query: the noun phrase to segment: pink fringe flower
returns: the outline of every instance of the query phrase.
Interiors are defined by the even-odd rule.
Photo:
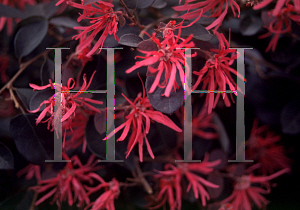
[[[74,29],[83,31],[80,34],[75,36],[76,40],[82,37],[86,37],[86,39],[78,45],[78,50],[82,50],[90,46],[92,42],[96,36],[100,31],[104,29],[102,34],[99,39],[90,51],[85,55],[90,58],[99,48],[102,48],[104,42],[108,35],[114,35],[115,40],[120,41],[116,34],[118,30],[117,26],[120,18],[124,19],[122,11],[113,12],[114,5],[108,2],[100,1],[88,5],[84,5],[76,3],[69,1],[67,1],[68,4],[76,8],[83,9],[83,12],[80,16],[77,21],[80,22],[81,20],[88,19],[90,20],[91,26],[86,26],[74,27]],[[100,50],[98,53],[100,53],[101,49]],[[91,32],[91,34],[88,33]]]
[[[100,196],[96,199],[96,201],[89,204],[85,207],[85,210],[91,207],[92,206],[91,210],[100,210],[104,209],[109,210],[115,210],[114,201],[119,196],[120,192],[120,185],[118,181],[114,178],[109,182],[105,182],[101,177],[98,177],[98,180],[102,183],[97,186],[98,187],[93,188],[91,187],[87,187],[88,190],[89,188],[89,194],[98,191],[102,188],[105,188],[105,192]]]
[[[231,202],[233,209],[238,210],[251,210],[251,200],[253,201],[258,208],[261,208],[269,203],[268,202],[261,194],[269,194],[271,190],[269,181],[281,175],[290,171],[290,170],[291,169],[288,168],[281,170],[269,176],[262,176],[244,175],[238,178],[237,179],[235,184],[233,193],[227,198],[222,201],[222,203],[226,203]],[[252,186],[252,184],[259,185],[263,186],[262,187],[254,186]]]
[[[139,93],[137,97],[133,102],[130,100],[122,93],[123,97],[127,100],[130,105],[130,109],[129,114],[125,117],[126,121],[118,127],[106,137],[102,140],[106,140],[108,139],[123,128],[125,129],[120,137],[117,141],[123,141],[128,134],[130,127],[132,130],[132,134],[131,134],[127,148],[127,152],[126,158],[127,158],[136,144],[139,144],[139,153],[140,161],[143,162],[143,138],[145,140],[149,154],[154,160],[154,155],[152,151],[151,147],[146,136],[150,129],[151,120],[155,121],[164,125],[178,132],[183,131],[179,127],[166,116],[162,114],[162,113],[158,111],[154,111],[148,99],[145,95],[144,83],[143,86],[143,94]]]
[[[185,65],[185,49],[180,48],[189,48],[194,47],[194,43],[190,41],[192,40],[192,35],[185,39],[180,38],[180,30],[176,40],[172,30],[164,30],[165,36],[163,41],[162,41],[155,37],[154,33],[152,37],[152,41],[157,45],[157,50],[151,51],[146,51],[138,49],[141,53],[145,54],[145,57],[139,56],[135,56],[144,59],[143,61],[139,61],[133,66],[126,71],[126,73],[130,73],[135,70],[143,66],[148,66],[148,71],[156,76],[156,77],[148,93],[153,93],[157,86],[165,89],[164,96],[169,97],[171,92],[174,86],[175,91],[178,86],[176,79],[176,72],[179,72],[181,82],[183,88],[185,81],[185,76],[184,71],[182,65]],[[163,73],[165,80],[160,85],[160,80]],[[154,69],[153,65],[157,65],[158,67]],[[179,39],[183,42],[178,43]],[[187,68],[186,71],[190,71]],[[196,55],[195,53],[192,57]]]
[[[203,206],[206,206],[206,200],[210,200],[210,197],[203,185],[207,187],[214,188],[218,188],[219,186],[212,183],[206,180],[197,174],[202,174],[207,175],[211,173],[214,169],[213,168],[221,163],[221,160],[216,160],[208,163],[208,155],[205,155],[204,160],[199,163],[178,163],[177,167],[173,166],[175,165],[167,164],[165,166],[165,171],[159,171],[159,174],[155,176],[158,178],[165,178],[162,182],[167,184],[165,186],[161,184],[161,190],[157,199],[157,201],[161,199],[164,193],[166,193],[167,198],[165,197],[158,206],[154,207],[156,208],[160,207],[165,203],[168,197],[170,206],[177,206],[178,209],[181,209],[181,188],[180,183],[184,175],[189,183],[187,190],[193,189],[194,194],[196,199],[198,199],[200,195]],[[171,185],[175,189],[176,193],[176,202],[174,201],[173,190],[171,190]],[[171,181],[166,182],[166,178]],[[175,209],[175,207],[172,208]]]
[[[198,114],[199,115],[193,115],[192,122],[192,134],[195,136],[197,136],[204,139],[209,140],[218,138],[218,134],[215,132],[213,132],[218,130],[218,126],[212,122],[213,114],[214,113],[208,114],[207,113],[207,108],[208,107],[204,106],[203,107]],[[176,111],[175,113],[177,117],[181,120],[181,124],[184,125],[184,117],[183,115],[184,111],[184,107],[181,107],[180,110]],[[204,129],[212,129],[215,131],[207,131]],[[183,133],[178,134],[181,135],[180,138],[183,139]]]
[[[47,100],[43,101],[38,108],[28,112],[34,113],[38,112],[44,104],[46,105],[45,109],[41,112],[39,116],[36,120],[36,124],[40,123],[44,117],[49,116],[49,118],[42,122],[48,122],[48,128],[50,131],[50,126],[52,126],[52,132],[60,119],[62,123],[65,122],[67,125],[64,126],[66,133],[66,129],[70,128],[73,118],[74,120],[76,107],[86,107],[96,112],[101,112],[87,102],[98,104],[103,104],[103,102],[83,97],[77,97],[79,96],[87,90],[90,85],[96,71],[92,75],[89,83],[87,85],[86,75],[83,76],[83,82],[82,86],[78,92],[74,94],[70,93],[70,90],[74,88],[75,84],[73,77],[69,79],[67,87],[63,86],[61,88],[60,84],[55,84],[50,81],[50,84],[43,86],[38,86],[34,84],[29,84],[33,90],[43,90],[50,87],[52,89],[57,89],[61,92],[56,94],[61,94],[61,105],[57,112],[54,112],[55,102],[55,94]],[[58,117],[60,110],[62,115],[61,119]]]
[[[278,0],[274,9],[272,12],[273,17],[274,16],[277,16],[280,12],[280,11],[284,6],[284,5],[289,3],[292,0]],[[257,4],[252,8],[255,10],[257,10],[265,7],[274,1],[272,0],[265,0]],[[296,12],[299,13],[300,13],[300,0],[293,0]]]
[[[233,63],[238,57],[238,55],[234,49],[230,49],[230,43],[226,39],[223,34],[216,33],[219,40],[219,50],[212,49],[209,50],[215,54],[209,53],[205,54],[209,57],[205,65],[201,70],[192,72],[196,75],[198,75],[197,81],[193,87],[193,92],[198,86],[203,81],[202,90],[219,90],[215,98],[214,93],[206,93],[206,102],[208,106],[208,114],[212,113],[212,109],[216,107],[218,101],[221,95],[227,107],[229,107],[231,104],[226,92],[226,86],[228,85],[231,91],[232,90],[237,96],[236,89],[241,91],[234,80],[232,78],[231,73],[237,75],[240,79],[245,80],[236,70],[230,67]],[[230,57],[227,56],[230,55]]]
[[[289,168],[289,164],[290,160],[285,155],[284,147],[276,144],[281,138],[279,135],[275,135],[269,130],[267,125],[258,128],[258,121],[255,121],[252,129],[250,137],[246,144],[247,146],[246,154],[248,154],[249,159],[255,160],[260,164],[263,174],[272,173],[276,170],[285,168]]]
[[[274,52],[281,34],[287,33],[291,33],[292,31],[291,26],[291,22],[292,20],[299,24],[300,24],[300,15],[296,14],[296,10],[294,6],[290,4],[286,4],[286,7],[281,8],[278,13],[274,17],[274,10],[268,13],[270,20],[269,24],[265,27],[270,31],[258,37],[259,38],[261,39],[266,38],[273,35],[273,37],[266,49],[265,52],[267,52],[271,50]]]
[[[28,164],[27,166],[19,171],[18,170],[17,176],[19,176],[19,177],[25,174],[26,174],[25,178],[28,180],[32,179],[34,176],[38,182],[39,181],[41,180],[41,175],[40,166],[38,165]]]
[[[91,155],[87,163],[83,166],[82,164],[77,156],[73,156],[71,159],[72,162],[67,162],[66,167],[58,173],[56,177],[47,179],[45,180],[41,180],[38,182],[38,186],[32,187],[31,189],[35,190],[39,193],[49,191],[47,194],[43,195],[40,199],[36,201],[35,205],[39,205],[47,199],[53,196],[52,204],[55,201],[60,209],[62,202],[68,200],[68,205],[72,206],[74,202],[79,201],[78,206],[82,206],[84,203],[89,204],[90,200],[87,193],[85,183],[89,184],[93,184],[95,180],[101,179],[97,174],[93,172],[102,168],[102,166],[95,166],[99,162],[94,161],[95,155]],[[67,155],[64,152],[63,155],[64,159],[69,159]]]
[[[174,10],[179,11],[188,11],[186,14],[181,16],[187,19],[191,19],[198,18],[200,17],[203,11],[203,14],[211,10],[212,14],[206,17],[213,18],[217,18],[215,21],[205,28],[208,30],[215,28],[214,31],[218,31],[217,30],[221,25],[228,11],[228,7],[230,6],[232,11],[234,15],[239,17],[240,15],[240,9],[239,5],[234,1],[236,0],[207,0],[199,2],[195,0],[186,0],[184,5],[177,6],[173,7]],[[238,14],[239,15],[235,14],[237,9]],[[224,8],[224,3],[226,4]],[[192,10],[194,11],[189,11]]]

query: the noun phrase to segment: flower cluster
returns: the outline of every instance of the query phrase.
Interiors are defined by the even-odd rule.
[[[87,163],[83,166],[78,156],[74,156],[71,158],[71,162],[67,162],[66,166],[58,173],[56,177],[38,181],[38,186],[30,188],[37,191],[35,192],[41,193],[49,191],[47,194],[43,195],[40,199],[36,201],[35,205],[39,205],[47,199],[53,196],[52,202],[56,202],[59,207],[61,207],[62,202],[68,200],[68,205],[72,206],[74,202],[79,201],[78,205],[81,206],[84,204],[89,204],[90,202],[86,189],[87,184],[91,185],[97,180],[102,179],[94,172],[102,168],[102,166],[95,166],[98,162],[94,160],[95,156],[91,155]],[[69,160],[68,156],[64,153],[63,154],[64,159]]]
[[[191,19],[198,18],[203,14],[207,12],[212,11],[212,15],[208,15],[205,17],[214,18],[218,18],[212,22],[210,25],[205,28],[208,30],[215,28],[214,31],[215,33],[217,30],[221,25],[228,11],[228,7],[230,6],[235,17],[236,15],[236,9],[238,13],[238,18],[240,15],[240,9],[239,5],[234,1],[236,0],[207,0],[199,2],[195,0],[186,0],[184,5],[178,6],[173,7],[174,10],[179,11],[187,11],[186,15],[180,16],[187,19]],[[223,8],[225,2],[225,9],[224,6]],[[189,11],[192,10],[194,11]]]
[[[285,168],[289,168],[289,159],[285,156],[284,151],[285,151],[283,146],[277,144],[281,137],[278,135],[274,135],[269,129],[267,125],[258,127],[258,121],[255,121],[252,129],[251,134],[247,143],[247,147],[246,154],[248,155],[249,159],[254,160],[260,163],[263,174],[272,173],[276,170]]]
[[[213,108],[215,108],[219,99],[221,94],[226,106],[229,107],[231,104],[229,99],[225,91],[227,90],[226,86],[228,85],[231,91],[233,91],[235,95],[237,95],[236,90],[241,90],[237,86],[231,75],[231,73],[236,75],[244,81],[244,78],[234,69],[230,67],[236,59],[237,59],[238,55],[234,49],[230,49],[230,43],[226,39],[223,34],[216,33],[219,41],[219,50],[213,49],[209,50],[213,53],[205,53],[208,58],[205,65],[202,69],[198,71],[194,71],[193,73],[198,76],[197,80],[193,87],[193,90],[196,90],[198,86],[202,83],[202,91],[207,89],[212,91],[217,90],[219,91],[214,98],[214,93],[207,93],[206,100],[208,107],[208,113],[211,113]]]
[[[292,1],[290,0],[278,0],[274,9],[272,13],[273,16],[276,16],[281,13],[280,10],[286,5]],[[253,8],[254,10],[260,9],[265,7],[274,1],[272,0],[265,0],[261,2],[256,4]],[[300,13],[300,0],[293,0],[294,5],[297,12],[298,13]]]
[[[268,201],[260,194],[269,194],[271,190],[270,182],[269,181],[281,175],[290,171],[290,168],[286,168],[271,175],[267,176],[242,175],[242,176],[237,178],[235,183],[234,186],[234,190],[232,194],[227,198],[222,201],[222,203],[226,203],[231,202],[233,209],[246,210],[251,210],[251,199],[259,209],[260,208],[267,205]],[[254,185],[260,185],[258,186],[252,186]]]
[[[296,23],[300,24],[300,12],[296,13],[296,9],[294,6],[290,4],[286,4],[285,7],[280,7],[280,9],[275,8],[273,11],[269,11],[268,14],[268,20],[269,18],[268,25],[265,27],[270,31],[258,37],[261,39],[268,37],[273,35],[272,39],[269,44],[265,51],[266,53],[270,50],[275,51],[277,44],[281,34],[287,33],[291,33],[292,31],[291,25],[292,25],[291,21],[295,21]]]
[[[98,180],[102,183],[97,186],[98,187],[91,188],[93,187],[88,187],[89,191],[90,190],[89,194],[98,191],[103,188],[105,188],[105,192],[98,197],[95,202],[93,202],[88,205],[87,205],[85,209],[87,209],[92,206],[92,208],[93,210],[104,209],[111,210],[115,210],[114,204],[114,200],[119,197],[120,191],[120,183],[114,178],[109,182],[105,182],[102,178],[98,177]]]
[[[178,132],[183,131],[165,115],[158,111],[154,111],[148,99],[145,95],[144,83],[143,86],[143,94],[139,93],[137,97],[133,102],[127,98],[123,93],[122,95],[127,101],[130,105],[128,110],[129,114],[125,117],[126,121],[118,127],[116,128],[114,132],[110,133],[104,140],[108,139],[123,128],[125,128],[121,136],[116,141],[123,141],[129,133],[131,127],[132,131],[127,148],[126,157],[127,158],[132,150],[136,144],[139,144],[139,153],[140,161],[143,162],[143,138],[145,140],[149,154],[154,160],[154,155],[152,151],[151,147],[146,136],[149,132],[150,128],[151,120],[162,124]]]
[[[30,87],[34,90],[43,90],[50,87],[52,89],[56,89],[59,91],[47,100],[43,101],[37,109],[28,112],[35,113],[39,111],[43,105],[46,105],[45,109],[41,112],[39,116],[36,120],[36,124],[39,124],[41,122],[48,122],[48,130],[52,125],[52,132],[59,121],[66,123],[65,128],[65,132],[67,128],[71,128],[71,123],[73,118],[75,118],[75,111],[77,107],[86,107],[96,112],[100,112],[101,111],[86,102],[97,104],[102,104],[103,102],[84,97],[78,97],[82,94],[88,89],[94,76],[96,71],[92,74],[89,84],[86,80],[86,75],[83,76],[83,83],[79,91],[74,94],[69,92],[74,88],[75,84],[74,79],[70,78],[67,86],[61,86],[60,84],[56,84],[49,80],[49,84],[44,86],[38,86],[34,84],[30,84]],[[57,94],[61,94],[61,104],[59,108],[56,112],[54,111],[55,103],[55,97]],[[48,115],[50,117],[44,121],[41,120]],[[58,117],[61,112],[61,119]]]
[[[201,163],[178,163],[177,167],[170,164],[165,164],[165,171],[158,171],[159,174],[155,175],[156,179],[160,179],[160,191],[157,197],[158,201],[162,200],[158,205],[153,208],[158,208],[165,204],[167,198],[171,209],[181,209],[181,200],[182,194],[181,181],[183,178],[185,176],[189,183],[187,190],[193,189],[194,195],[197,200],[200,195],[203,206],[206,206],[206,200],[210,200],[210,196],[203,186],[214,188],[218,188],[219,186],[210,182],[206,180],[197,174],[202,174],[207,175],[211,173],[214,169],[213,168],[221,163],[221,160],[217,160],[210,162],[208,160],[208,155],[206,155]],[[175,196],[174,198],[173,189],[175,189]]]
[[[182,48],[189,48],[194,47],[194,43],[192,41],[191,43],[192,35],[185,39],[180,38],[180,31],[181,25],[175,25],[175,21],[170,21],[162,30],[164,36],[162,40],[156,37],[154,32],[150,40],[156,44],[155,50],[145,50],[137,49],[141,52],[146,56],[136,56],[145,60],[136,62],[136,64],[127,70],[126,73],[130,73],[135,70],[143,66],[148,66],[148,72],[149,72],[156,77],[148,93],[154,92],[157,87],[165,88],[164,96],[169,97],[172,90],[175,91],[178,87],[176,80],[176,74],[178,70],[182,87],[184,87],[185,80],[185,76],[184,71],[182,65],[185,65],[185,49]],[[179,27],[179,32],[178,36],[175,36],[173,31]],[[187,73],[189,72],[189,69],[186,69]],[[161,78],[163,80],[161,83]]]
[[[114,35],[115,40],[120,41],[116,34],[118,30],[118,22],[120,21],[125,22],[122,11],[113,12],[114,5],[110,3],[104,1],[100,1],[87,5],[78,4],[71,1],[67,1],[67,4],[76,8],[83,9],[83,12],[78,19],[78,22],[85,19],[88,19],[92,25],[88,26],[83,26],[75,27],[74,29],[83,31],[80,34],[75,36],[76,40],[82,38],[86,38],[78,45],[78,50],[84,51],[89,47],[96,36],[101,30],[103,30],[102,34],[99,39],[90,51],[86,55],[86,57],[91,57],[99,48],[102,48],[104,42],[108,35]],[[87,34],[92,31],[88,36]],[[100,50],[98,53],[100,53],[101,49]]]

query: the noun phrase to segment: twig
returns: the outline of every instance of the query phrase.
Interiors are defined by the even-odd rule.
[[[145,178],[144,179],[143,173],[139,165],[139,161],[137,157],[135,157],[135,166],[137,174],[137,179],[138,177],[145,190],[148,194],[153,194],[153,191],[150,185]]]
[[[45,56],[53,49],[49,49],[39,54],[30,60],[24,63],[21,63],[18,72],[9,80],[11,81],[7,82],[2,88],[1,87],[0,94],[6,89],[10,89],[8,88],[11,87],[13,83],[27,67],[35,61],[41,57]],[[54,45],[53,48],[58,47],[62,45],[67,42],[72,40],[72,38],[70,37],[63,41],[58,43],[59,44]]]
[[[157,23],[167,21],[165,20],[171,19],[171,16],[166,16],[168,17],[164,17],[160,18],[156,21],[149,24],[145,26],[143,30],[142,30],[139,35],[142,39],[145,33],[146,32],[157,24]]]
[[[20,109],[23,114],[25,114],[26,113],[23,108],[19,103],[16,98],[13,91],[13,87],[9,87],[9,91],[11,99],[14,101],[15,107],[15,108]]]
[[[138,27],[140,31],[144,29],[144,26],[139,23],[136,19],[134,15],[129,11],[129,9],[123,0],[119,0],[119,1],[125,9],[127,14],[128,19]]]
[[[34,194],[31,204],[29,210],[34,210],[35,208],[35,203],[37,199],[38,195],[38,192],[36,191],[35,190]]]

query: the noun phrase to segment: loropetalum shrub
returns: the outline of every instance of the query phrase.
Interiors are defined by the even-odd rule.
[[[102,0],[18,0],[0,0],[0,85],[0,174],[0,209],[109,209],[167,209],[176,210],[185,209],[230,210],[275,209],[278,203],[284,203],[282,209],[297,209],[297,167],[299,154],[293,144],[300,136],[300,75],[299,70],[300,0]],[[243,145],[236,145],[236,119],[239,114],[245,115],[245,141]],[[245,51],[244,62],[245,72],[238,72],[238,59],[242,56],[235,48],[253,48]],[[106,107],[109,100],[107,87],[114,83],[114,107]],[[245,95],[243,102],[245,113],[236,113],[236,107],[240,105],[236,98],[240,94]],[[115,140],[114,152],[115,162],[108,158],[108,145]],[[61,48],[61,73],[57,61],[55,48]],[[240,150],[245,152],[245,161],[233,161]],[[62,137],[61,151],[57,151],[55,137]],[[186,113],[188,96],[191,96],[192,113]],[[192,128],[191,133],[185,132],[189,116]],[[192,143],[192,151],[187,155],[186,145]],[[49,162],[60,153],[62,160]],[[106,72],[109,66],[114,66],[115,72]],[[107,119],[113,115],[114,124],[109,124]],[[61,74],[60,82],[55,81],[57,74]],[[188,77],[192,78],[191,86],[187,86]],[[113,125],[114,131],[107,132]],[[109,52],[114,48],[113,57]],[[245,84],[245,89],[237,84]],[[61,102],[55,101],[59,95]],[[191,48],[191,54],[186,53]]]

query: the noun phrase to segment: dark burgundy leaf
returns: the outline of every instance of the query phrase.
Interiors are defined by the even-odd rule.
[[[216,149],[212,151],[209,156],[209,160],[210,162],[220,159],[221,161],[221,163],[213,168],[215,169],[219,169],[223,167],[227,164],[227,157],[224,151],[220,149]]]
[[[51,18],[49,22],[50,23],[57,26],[61,26],[69,28],[73,28],[81,25],[76,21],[73,19],[69,17],[54,17],[56,18]]]
[[[26,191],[26,192],[24,196],[18,205],[15,209],[16,210],[20,210],[31,209],[32,201],[34,198],[34,196],[35,192],[31,190],[30,190]],[[37,208],[35,205],[34,210],[37,210]]]
[[[33,5],[31,5],[25,4],[25,14],[26,18],[29,17],[38,16],[42,16],[48,19],[54,15],[58,9],[60,7],[58,7],[54,5],[58,2],[54,1],[52,1],[48,3],[41,3]]]
[[[282,131],[287,134],[293,135],[298,134],[300,133],[300,108],[299,110],[300,104],[300,100],[298,99],[299,100],[294,100],[287,104],[283,109],[281,113],[280,120],[282,128]]]
[[[11,118],[0,118],[0,138],[12,138],[10,133],[9,131],[9,127]]]
[[[148,7],[152,5],[155,0],[137,0],[137,6],[139,9],[143,9]]]
[[[254,35],[262,28],[263,24],[260,18],[253,16],[247,15],[241,20],[240,25],[240,31],[242,35],[247,36],[252,36]]]
[[[147,134],[147,138],[154,154],[156,156],[163,155],[167,155],[176,147],[177,141],[177,132],[166,126],[162,124],[155,122],[156,123],[151,123],[151,125],[149,133]],[[148,155],[148,152],[146,148],[146,145],[144,145],[144,150],[143,150],[145,155]]]
[[[10,131],[14,140],[16,146],[21,155],[27,159],[31,163],[40,165],[45,163],[45,160],[53,159],[54,139],[53,132],[50,132],[47,128],[47,123],[41,123],[36,126],[36,118],[39,116],[35,114],[24,114],[26,115],[21,114],[12,119],[10,125]]]
[[[17,87],[16,92],[18,96],[21,100],[22,101],[24,106],[28,109],[30,108],[30,101],[33,96],[36,93],[30,88],[18,88]]]
[[[89,82],[92,75],[95,70],[96,70],[96,72],[91,83],[91,84],[88,89],[91,90],[106,90],[106,77],[107,79],[106,70],[107,72],[106,67],[107,69],[106,61],[102,56],[96,55],[94,55],[92,60],[87,63],[86,64],[83,69],[80,73],[79,79],[79,83],[80,87],[82,86],[83,82],[83,75],[86,74],[87,82]]]
[[[193,34],[193,38],[204,41],[208,41],[212,39],[213,35],[208,32],[201,24],[195,23],[191,26],[186,28],[182,28],[181,32],[181,36],[191,36],[189,35]],[[186,23],[185,25],[187,25]]]
[[[0,142],[0,169],[14,169],[14,159],[13,155],[9,149],[5,145]]]
[[[150,6],[158,9],[161,9],[167,6],[167,1],[165,0],[155,0],[155,2]]]
[[[133,34],[124,34],[124,35],[120,37],[119,41],[119,45],[120,44],[132,47],[137,47],[140,42],[144,40],[143,39],[137,35]]]
[[[96,130],[94,122],[94,117],[92,116],[91,115],[87,124],[85,132],[86,134],[86,139],[88,147],[92,153],[93,153],[97,156],[102,159],[106,159],[106,142],[108,141],[102,140],[106,136],[106,132],[105,131],[102,135]],[[129,155],[127,159],[125,157],[125,153],[127,149],[127,146],[128,140],[124,139],[126,140],[122,141],[116,142],[115,147],[115,159],[118,160],[124,160],[124,163],[121,164],[124,165],[129,169],[134,171],[134,152],[132,151],[130,155]],[[119,131],[116,135],[115,139],[119,138],[120,134],[120,132]]]
[[[220,138],[219,137],[219,141],[224,151],[228,154],[230,149],[230,140],[228,136],[225,128],[221,120],[217,114],[215,113],[213,116],[213,123],[217,125],[218,127],[218,134]]]
[[[27,24],[26,25],[21,27],[16,34],[14,41],[14,44],[15,54],[17,58],[23,57],[27,55],[35,49],[41,42],[47,33],[48,29],[48,22],[44,17],[38,16],[40,17],[31,17],[25,20],[31,22]],[[33,37],[34,34],[34,39]]]
[[[213,141],[209,141],[206,139],[201,138],[198,136],[193,136],[193,140],[192,147],[194,152],[193,155],[193,159],[196,160],[202,160],[205,154],[211,149],[213,145]]]
[[[128,8],[129,8],[133,9],[137,7],[137,8],[141,9],[146,8],[152,5],[155,0],[124,0],[124,2]]]
[[[24,12],[20,10],[10,6],[5,6],[7,5],[0,4],[0,11],[1,17],[5,17],[20,18],[24,18],[26,16]]]
[[[0,209],[3,210],[9,210],[16,209],[18,205],[21,201],[25,194],[24,192],[21,192],[6,199],[0,203]]]
[[[73,78],[73,74],[72,69],[71,70],[68,66],[64,66],[66,67],[62,68],[62,86],[67,86],[68,82],[70,78]],[[49,67],[52,68],[52,66]],[[49,84],[49,83],[50,82],[46,83]]]
[[[100,0],[83,0],[83,5],[88,5],[99,1]]]
[[[156,43],[151,40],[145,40],[143,41],[142,41],[137,45],[139,49],[146,51],[158,51],[158,47]]]
[[[38,108],[43,101],[47,100],[55,94],[55,90],[49,88],[47,89],[38,91],[34,91],[35,93],[31,98],[29,105],[29,109],[32,110],[34,110]],[[40,110],[41,112],[45,107],[45,105],[43,105]],[[32,91],[33,93],[33,90]]]
[[[235,169],[234,169],[233,173],[235,176],[239,176],[243,175],[246,168],[244,163],[239,163],[235,165]]]
[[[54,81],[54,75],[55,65],[54,61],[48,58],[45,58],[44,62],[41,67],[40,71],[41,85],[45,85],[49,84],[49,80],[50,78],[53,83]]]
[[[208,175],[207,180],[208,181],[213,183],[220,186],[218,187],[220,188],[214,188],[208,187],[207,189],[211,199],[215,199],[219,197],[221,194],[224,188],[224,181],[223,177],[217,175],[213,173],[212,173]]]
[[[152,106],[154,108],[159,111],[167,114],[171,114],[177,110],[181,107],[184,101],[184,91],[179,77],[179,73],[177,71],[176,75],[176,79],[178,86],[179,84],[179,89],[176,90],[176,92],[173,92],[174,88],[172,90],[169,97],[161,96],[165,91],[165,88],[163,88],[157,87],[153,93],[149,93],[149,91],[155,79],[155,76],[147,76],[146,83],[146,85],[147,95]],[[160,79],[161,84],[163,80],[164,82],[164,75],[163,73]]]
[[[96,129],[99,133],[99,134],[103,135],[101,134],[106,134],[106,113],[104,112],[100,112],[102,113],[96,113],[96,115],[94,117],[94,124]]]
[[[121,17],[120,15],[119,20],[120,27],[122,27],[126,24],[126,20],[122,15]]]
[[[131,23],[128,20],[123,27],[121,27],[121,23],[118,23],[120,24],[120,28],[118,24],[118,29],[118,30],[116,34],[119,38],[126,34],[139,34],[140,31],[139,31],[138,27],[133,27],[127,24]],[[115,47],[120,45],[120,43],[116,40],[115,39],[114,35],[108,35],[103,45],[103,47]]]
[[[270,14],[269,16],[269,11],[262,11],[261,14],[261,19],[264,25],[269,26],[269,25],[271,22],[275,17]]]

